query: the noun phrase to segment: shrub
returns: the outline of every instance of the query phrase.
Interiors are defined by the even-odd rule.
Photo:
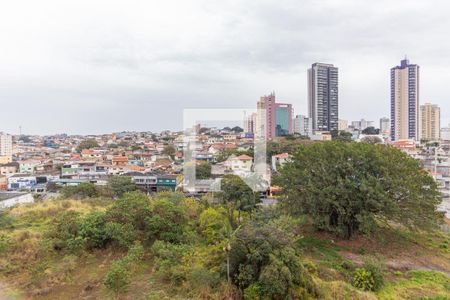
[[[156,240],[151,249],[151,252],[155,258],[155,267],[158,275],[164,280],[169,281],[174,284],[178,284],[185,279],[185,274],[182,268],[182,260],[184,256],[189,254],[190,250],[190,246],[183,244],[174,244],[163,241]]]
[[[80,221],[79,228],[79,234],[85,241],[88,249],[99,248],[104,248],[108,242],[109,238],[107,234],[105,229],[106,223],[106,218],[105,213],[101,212],[92,212],[87,215]]]
[[[116,243],[120,247],[125,248],[129,248],[133,243],[136,239],[136,232],[131,224],[123,224],[112,222],[108,222],[105,226],[105,233],[111,240],[111,242]]]
[[[203,235],[207,238],[209,242],[214,242],[219,240],[224,237],[220,235],[226,227],[230,227],[227,218],[219,211],[211,207],[210,207],[201,212],[199,220],[200,224],[200,228],[202,231]]]
[[[305,261],[303,264],[304,268],[306,269],[309,274],[313,275],[317,275],[318,269],[317,270],[317,266],[314,262],[310,261]]]
[[[384,277],[383,273],[385,268],[382,262],[376,258],[374,257],[369,257],[365,259],[363,268],[370,272],[373,278],[374,284],[373,291],[378,291],[384,284]]]
[[[344,260],[340,265],[341,268],[345,270],[352,270],[353,268],[353,262],[349,260]]]
[[[144,249],[141,243],[138,241],[129,249],[127,254],[123,259],[126,265],[130,266],[139,262],[143,258],[144,254]]]
[[[274,223],[269,222],[268,224],[252,223],[247,224],[237,231],[235,238],[232,239],[230,255],[230,272],[234,282],[238,286],[243,290],[255,284],[259,285],[261,298],[278,299],[287,299],[292,298],[296,290],[302,290],[302,294],[312,297],[317,295],[317,288],[310,274],[302,264],[302,260],[298,252],[294,249],[292,240],[285,231],[275,226]]]
[[[48,234],[53,241],[53,245],[54,249],[58,250],[62,250],[67,248],[67,244],[68,240],[73,239],[78,235],[79,227],[79,213],[72,211],[66,211],[58,214],[53,222],[54,227]]]
[[[113,206],[107,211],[107,220],[111,222],[115,222],[121,224],[130,224],[134,229],[139,230],[145,230],[146,225],[145,221],[147,217],[151,216],[151,210],[149,198],[141,192],[133,192],[125,193],[124,195],[114,202]]]
[[[146,221],[150,239],[157,239],[176,243],[181,242],[183,236],[184,228],[187,222],[185,212],[183,207],[172,203],[167,200],[156,200],[153,205],[153,215],[147,218]]]
[[[353,285],[358,288],[367,291],[374,291],[375,289],[375,281],[373,276],[371,272],[363,268],[357,268],[355,271],[353,279]]]
[[[125,291],[129,286],[131,282],[131,278],[132,270],[139,262],[143,257],[144,253],[144,249],[140,242],[136,242],[129,250],[126,256],[113,262],[108,273],[107,274],[104,282],[105,286],[116,294]]]
[[[75,254],[76,254],[85,249],[87,244],[86,239],[83,238],[79,236],[73,238],[71,238],[66,241],[67,249],[70,253]]]
[[[110,269],[107,274],[104,283],[107,288],[117,294],[126,290],[131,282],[131,273],[126,267],[122,260],[117,260],[112,263]]]
[[[219,274],[208,269],[202,266],[193,266],[190,270],[186,277],[191,287],[195,289],[200,290],[203,288],[212,288],[220,283],[220,278]]]
[[[252,284],[244,290],[244,299],[247,300],[257,300],[261,299],[261,289],[259,285],[257,284]]]

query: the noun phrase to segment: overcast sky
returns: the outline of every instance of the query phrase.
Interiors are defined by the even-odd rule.
[[[398,64],[405,55],[421,67],[420,91],[421,103],[430,102],[440,105],[443,126],[450,122],[450,98],[447,87],[450,83],[450,3],[446,1],[390,1],[332,0],[328,1],[266,0],[216,1],[212,0],[108,1],[15,0],[3,2],[0,7],[0,130],[18,134],[20,124],[26,134],[77,133],[103,133],[126,130],[145,130],[181,129],[183,108],[253,108],[260,96],[275,90],[278,101],[293,103],[296,114],[307,114],[306,70],[314,62],[334,63],[339,69],[339,100],[340,118],[351,120],[364,118],[378,122],[380,117],[389,116],[390,68]]]

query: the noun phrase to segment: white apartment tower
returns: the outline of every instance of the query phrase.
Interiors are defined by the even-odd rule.
[[[244,133],[252,133],[252,134],[256,132],[256,127],[257,113],[253,113],[249,115],[244,117]]]
[[[301,134],[299,135],[311,137],[313,135],[312,124],[312,119],[303,115],[296,115],[296,116],[293,120],[294,133]]]
[[[390,134],[391,127],[390,123],[390,119],[386,117],[384,117],[380,119],[380,134],[386,135],[389,136]]]
[[[418,141],[419,137],[419,66],[414,64],[410,64],[408,60],[404,58],[401,62],[400,66],[397,66],[391,69],[391,140],[413,139]]]
[[[440,141],[440,110],[439,106],[428,103],[420,106],[420,139],[427,141]]]
[[[0,156],[4,156],[11,157],[12,155],[12,136],[8,134],[0,132]]]

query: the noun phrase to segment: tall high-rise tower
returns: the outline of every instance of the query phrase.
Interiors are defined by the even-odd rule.
[[[419,137],[419,66],[414,64],[410,64],[408,60],[404,58],[401,62],[400,66],[393,67],[391,70],[391,140],[412,139],[417,140]]]
[[[314,63],[310,69],[308,69],[308,102],[309,116],[312,120],[313,132],[338,130],[338,121],[339,117],[338,112],[338,68],[331,64]]]

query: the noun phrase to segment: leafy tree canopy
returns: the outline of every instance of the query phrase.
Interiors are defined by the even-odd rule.
[[[369,126],[371,127],[368,127],[363,130],[362,131],[363,134],[372,135],[380,134],[379,133],[380,130],[373,127],[374,126]]]
[[[352,134],[349,132],[343,131],[333,130],[330,132],[333,140],[338,141],[347,142],[351,142],[352,140]]]
[[[317,228],[338,233],[348,238],[358,231],[367,232],[375,228],[379,222],[396,222],[409,227],[429,228],[435,226],[441,217],[436,210],[437,205],[442,201],[435,182],[431,176],[422,170],[418,162],[400,150],[388,146],[359,143],[323,142],[301,147],[294,154],[291,161],[284,165],[281,171],[279,182],[285,191],[283,205],[288,212],[295,215],[302,214],[309,214],[313,219],[314,223]]]
[[[234,133],[239,133],[243,132],[243,129],[241,127],[237,126],[236,126],[232,128],[231,131],[236,132]]]

